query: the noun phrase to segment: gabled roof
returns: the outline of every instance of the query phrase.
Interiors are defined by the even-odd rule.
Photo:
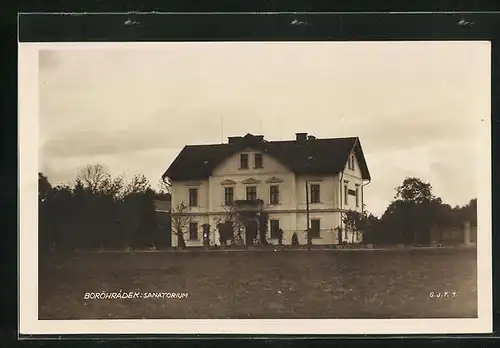
[[[353,151],[356,153],[363,179],[370,179],[370,175],[358,137],[339,138],[295,140],[289,141],[264,141],[261,136],[256,136],[248,134],[238,141],[228,144],[204,145],[186,145],[164,174],[163,177],[168,177],[172,180],[195,180],[207,178],[211,175],[213,170],[226,159],[230,156],[246,149],[251,148],[271,156],[297,174],[310,175],[319,175],[336,174],[342,171],[347,163],[349,154]]]

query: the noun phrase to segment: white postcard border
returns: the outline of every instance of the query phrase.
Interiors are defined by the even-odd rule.
[[[59,49],[63,48],[80,49],[160,49],[166,45],[203,44],[209,43],[19,43],[19,103],[18,123],[19,127],[19,258],[19,334],[25,335],[50,334],[54,335],[67,334],[261,334],[265,335],[278,334],[303,335],[308,334],[430,334],[490,333],[492,329],[492,304],[491,211],[491,142],[490,115],[482,120],[478,160],[478,176],[479,180],[477,249],[478,261],[478,318],[470,319],[274,319],[219,319],[105,320],[38,320],[38,203],[37,199],[38,147],[38,101],[39,95],[38,72],[38,52],[42,49]],[[491,50],[490,42],[474,42],[478,44],[484,44]],[[243,44],[260,44],[252,41],[252,43],[231,43],[232,45]],[[486,93],[491,97],[490,88]],[[491,70],[491,56],[489,60]]]

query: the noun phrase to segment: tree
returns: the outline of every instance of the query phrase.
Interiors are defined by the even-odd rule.
[[[477,226],[477,198],[474,198],[470,200],[468,204],[464,206],[459,209],[460,210],[461,220],[465,222],[465,221],[469,221],[470,222],[472,226]]]
[[[221,244],[225,244],[227,239],[230,239],[233,243],[237,241],[240,242],[242,239],[241,233],[245,226],[245,219],[243,215],[238,212],[234,203],[233,204],[224,206],[225,215],[215,218],[216,225],[219,230],[219,232],[221,239]],[[231,234],[226,237],[226,233]]]
[[[117,239],[116,222],[118,211],[117,201],[121,200],[124,182],[123,177],[113,178],[103,165],[99,164],[94,164],[85,166],[78,171],[75,186],[83,194],[78,197],[79,213],[79,228],[82,229],[80,237],[80,246],[84,245],[89,248],[98,248],[102,249],[114,245]]]
[[[157,223],[154,205],[155,192],[152,189],[148,188],[145,191],[140,193],[139,200],[140,198],[139,206],[139,210],[135,213],[139,215],[139,223],[134,232],[133,245],[137,247],[156,247],[156,243],[157,235],[156,237]]]
[[[81,182],[84,187],[88,188],[91,192],[95,193],[102,190],[104,185],[110,182],[110,174],[106,170],[103,165],[99,164],[93,165],[88,165],[80,169],[77,174],[77,181]]]
[[[365,244],[374,244],[383,241],[383,236],[381,236],[382,229],[381,228],[381,223],[380,219],[371,213],[365,211],[366,219],[365,217],[364,228],[363,239]]]
[[[366,213],[362,213],[354,210],[349,210],[344,212],[342,216],[343,224],[344,222],[345,229],[353,232],[353,240],[354,238],[354,233],[358,234],[359,231],[364,231],[366,226],[367,218]]]
[[[123,176],[112,177],[102,165],[88,165],[78,171],[76,180],[73,185],[60,185],[52,187],[48,179],[43,173],[39,173],[39,213],[40,247],[45,249],[52,248],[107,248],[155,245],[159,239],[154,203],[156,193],[151,189],[148,181],[144,175],[136,175],[127,184]]]
[[[396,188],[396,194],[394,198],[396,200],[410,201],[416,204],[420,204],[432,201],[432,200],[436,198],[432,195],[432,186],[428,183],[423,182],[421,179],[413,177],[408,177],[403,180],[402,184]]]
[[[38,184],[39,216],[38,225],[39,223],[39,245],[42,251],[46,249],[54,244],[54,236],[53,219],[51,206],[52,200],[51,200],[53,189],[47,177],[42,173],[38,173]]]
[[[412,202],[400,200],[395,200],[388,206],[382,217],[382,221],[385,232],[385,242],[388,242],[404,244],[407,239],[408,233],[404,232],[411,227],[412,222],[410,219],[412,207]],[[413,231],[411,231],[412,235]]]
[[[38,173],[38,192],[39,202],[43,202],[47,200],[52,193],[53,188],[49,181],[47,176],[42,173]]]
[[[367,243],[373,244],[376,239],[378,233],[380,229],[380,220],[375,216],[367,211],[363,204],[363,211],[359,212],[354,210],[349,210],[343,213],[342,217],[342,221],[346,229],[354,232],[357,238],[359,232],[363,232],[363,240]],[[353,238],[354,240],[354,233]]]
[[[260,238],[259,242],[262,244],[267,245],[268,243],[267,239],[268,223],[269,217],[268,213],[262,211],[258,217],[259,221],[259,232]]]
[[[178,239],[178,245],[181,249],[186,247],[184,235],[188,233],[188,227],[191,220],[190,214],[190,207],[183,202],[174,208],[172,215],[172,233],[176,235]]]
[[[168,177],[164,177],[159,181],[158,186],[158,191],[157,189],[158,194],[163,195],[170,195],[172,187],[170,179]]]
[[[131,180],[128,185],[125,186],[124,191],[124,195],[126,196],[130,196],[143,194],[145,193],[150,189],[150,185],[148,180],[144,175],[140,174],[133,176]]]
[[[122,240],[126,247],[132,247],[151,246],[151,239],[148,235],[152,233],[149,227],[145,229],[145,221],[154,221],[154,199],[151,195],[149,182],[144,175],[139,174],[134,176],[123,188],[120,203],[118,207],[119,211],[115,225],[116,234],[115,240]]]
[[[125,192],[124,193],[125,185],[125,180],[124,176],[120,175],[115,178],[108,177],[103,183],[101,189],[103,194],[112,198],[116,200],[120,200],[124,198]]]
[[[396,188],[395,200],[391,203],[382,217],[384,225],[392,236],[393,241],[400,243],[426,244],[430,242],[430,231],[431,227],[437,220],[439,208],[442,203],[441,199],[436,197],[432,193],[432,186],[415,177],[408,177],[403,180],[401,185]]]
[[[48,247],[52,249],[60,249],[72,247],[75,242],[73,224],[74,211],[72,203],[73,199],[72,194],[72,189],[66,185],[58,185],[53,188],[48,198],[40,202],[39,221],[39,225],[41,229],[39,233],[41,247]]]

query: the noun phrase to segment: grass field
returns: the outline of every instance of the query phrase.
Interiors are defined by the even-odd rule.
[[[39,319],[180,318],[236,318],[404,318],[477,317],[476,249],[416,249],[412,250],[312,251],[171,252],[117,253],[96,253],[52,254],[40,260],[39,281]],[[165,298],[84,300],[85,292],[120,292],[177,292],[190,294],[184,299]],[[448,298],[430,298],[429,293],[449,292]]]

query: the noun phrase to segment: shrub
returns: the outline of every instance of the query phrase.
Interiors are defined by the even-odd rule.
[[[296,232],[294,232],[292,236],[292,246],[298,246],[299,244],[298,237]]]

